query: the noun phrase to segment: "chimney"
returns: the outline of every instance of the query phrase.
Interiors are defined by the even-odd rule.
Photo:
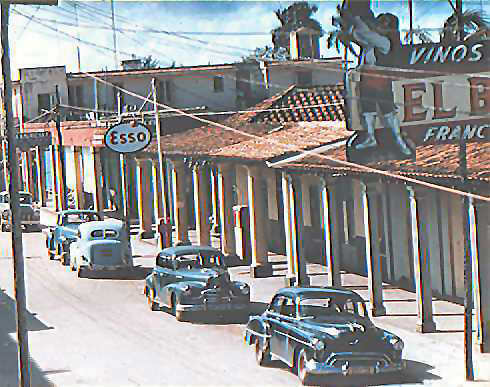
[[[319,40],[321,32],[307,27],[300,27],[299,29],[290,32],[290,56],[292,60],[305,59],[320,59]]]
[[[143,64],[141,59],[130,59],[126,60],[122,60],[121,63],[121,69],[124,70],[130,70],[141,69],[143,68]]]

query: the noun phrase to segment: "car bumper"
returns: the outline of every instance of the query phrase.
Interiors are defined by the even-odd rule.
[[[367,359],[368,358],[373,361],[368,365],[360,365],[356,364],[356,358],[352,358],[349,362],[348,357],[344,357],[345,361],[341,362],[336,361],[334,365],[328,358],[326,362],[319,362],[313,359],[308,360],[305,365],[307,373],[314,375],[343,375],[341,376],[356,375],[374,375],[378,374],[402,371],[406,366],[405,360],[401,360],[397,362],[388,362],[385,358],[379,357],[379,360],[374,360],[375,358],[373,353],[370,357],[368,353]]]
[[[82,266],[86,269],[88,269],[92,271],[111,271],[127,269],[133,266],[122,264],[124,265],[110,265],[112,266],[100,265],[89,264],[84,266]]]
[[[175,307],[177,311],[188,312],[195,312],[218,311],[230,311],[243,310],[247,308],[249,304],[243,303],[228,303],[224,304],[199,304],[197,305],[179,304]]]

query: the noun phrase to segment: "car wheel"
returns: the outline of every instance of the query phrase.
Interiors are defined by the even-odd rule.
[[[177,311],[177,302],[175,294],[172,294],[171,299],[171,313],[175,316],[177,321],[184,321],[184,315],[182,311]]]
[[[265,366],[269,364],[271,362],[271,358],[270,351],[268,345],[265,344],[265,339],[260,337],[256,337],[255,344],[255,351],[257,364],[261,366]]]
[[[154,301],[154,290],[152,289],[148,291],[146,291],[147,297],[147,302],[149,307],[151,311],[156,311],[160,308],[158,308],[158,304]]]
[[[2,223],[1,226],[1,232],[6,232],[7,231],[6,226],[6,225]]]
[[[78,267],[77,270],[77,277],[79,278],[83,278],[85,274],[85,269],[82,267]]]
[[[63,266],[68,266],[70,261],[69,254],[70,253],[65,253],[63,254],[62,252],[61,258],[61,262]]]
[[[308,385],[310,377],[306,369],[306,361],[307,363],[306,353],[304,349],[302,349],[297,352],[296,365],[297,374],[303,386],[304,385]]]

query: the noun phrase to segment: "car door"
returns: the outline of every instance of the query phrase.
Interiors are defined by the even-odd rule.
[[[280,354],[280,344],[282,336],[277,332],[276,332],[279,328],[281,318],[280,314],[281,308],[284,298],[282,295],[276,295],[273,299],[267,311],[266,321],[271,328],[270,347],[270,352],[274,354]]]
[[[170,265],[168,256],[163,255],[159,255],[157,258],[155,267],[153,271],[153,277],[154,275],[153,282],[154,284],[156,297],[161,301],[165,302],[165,290],[164,292],[165,287],[170,281],[170,271],[169,267]]]
[[[282,359],[287,362],[290,358],[290,354],[289,354],[291,346],[295,346],[294,345],[295,338],[291,335],[291,331],[297,323],[296,316],[296,304],[294,298],[290,296],[285,296],[283,301],[281,305],[280,316],[280,323],[277,328],[278,338],[278,347],[276,355]]]

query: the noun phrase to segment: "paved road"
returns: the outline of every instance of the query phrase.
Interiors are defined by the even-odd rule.
[[[101,278],[79,279],[57,261],[48,261],[41,233],[24,234],[26,262],[26,276],[28,295],[30,352],[33,359],[33,386],[43,386],[51,384],[58,386],[83,385],[97,386],[212,385],[298,385],[297,377],[278,363],[269,368],[258,367],[255,363],[252,349],[243,344],[243,326],[238,320],[225,322],[179,323],[170,315],[164,312],[150,312],[142,293],[144,276],[153,264],[155,247],[139,242],[132,243],[136,254],[135,264],[141,266],[132,279],[116,278]],[[12,263],[9,245],[9,234],[0,232],[0,338],[0,387],[16,385],[16,355]],[[441,382],[426,363],[435,364],[435,352],[429,347],[418,344],[409,347],[410,371],[406,376],[382,380],[373,384],[407,384]],[[437,361],[450,368],[452,363],[451,352],[459,348],[437,352]],[[253,290],[252,299],[266,301],[264,296]],[[402,335],[416,341],[422,336],[413,333]],[[235,276],[244,275],[238,269],[234,271]],[[259,308],[261,304],[256,302],[255,307]],[[432,343],[438,340],[434,337]]]
[[[79,279],[56,261],[48,261],[40,233],[25,234],[26,275],[29,313],[36,315],[30,319],[30,350],[36,369],[34,384],[47,384],[48,380],[59,386],[78,384],[111,386],[173,384],[185,385],[190,384],[221,385],[230,384],[279,385],[297,385],[297,378],[285,369],[261,369],[256,366],[252,351],[244,345],[242,338],[243,325],[234,324],[217,325],[209,323],[201,324],[179,323],[166,312],[151,312],[147,307],[142,291],[145,270],[140,270],[135,279]],[[9,234],[0,233],[0,288],[5,289],[4,300],[13,299],[11,261],[8,246]],[[9,347],[13,346],[15,326],[11,315],[9,321],[8,337],[1,336],[2,344],[9,341]],[[0,367],[0,372],[7,372],[11,375],[0,374],[1,386],[5,386],[5,380],[15,380],[15,370],[5,370]],[[136,264],[148,269],[153,263],[154,259],[142,257],[135,260]],[[153,246],[140,244],[135,247],[146,254],[153,253]],[[7,313],[13,314],[13,308],[6,308],[4,302],[0,319],[4,318]],[[0,352],[3,361],[8,354]],[[11,357],[16,355],[10,350]]]

